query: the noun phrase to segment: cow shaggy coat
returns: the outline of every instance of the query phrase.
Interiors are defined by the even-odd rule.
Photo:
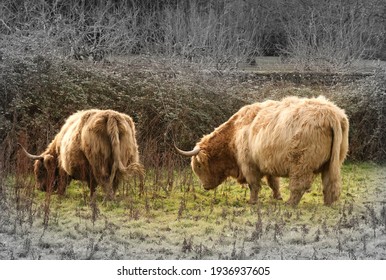
[[[26,153],[32,158],[36,159],[34,165],[34,171],[38,187],[44,190],[49,190],[56,187],[59,193],[63,193],[71,179],[86,181],[89,186],[92,196],[95,191],[97,185],[101,185],[108,197],[112,198],[113,194],[122,178],[131,174],[139,174],[142,178],[143,168],[139,161],[138,147],[136,141],[134,122],[128,115],[111,110],[101,110],[94,109],[77,112],[69,117],[59,132],[41,155],[36,156]]]
[[[307,98],[288,97],[280,101],[267,101],[246,106],[210,134],[203,137],[192,152],[185,152],[185,155],[192,155],[191,163],[193,171],[198,175],[205,189],[213,189],[223,182],[227,177],[234,177],[241,183],[247,182],[251,191],[250,202],[255,203],[258,198],[258,193],[261,187],[260,181],[263,176],[268,176],[268,181],[273,180],[277,177],[289,177],[290,196],[288,203],[296,206],[305,192],[309,190],[316,174],[321,173],[323,187],[324,203],[329,206],[339,198],[341,187],[340,169],[348,151],[348,137],[349,123],[344,111],[323,97],[307,99]],[[279,186],[275,182],[269,186],[274,190],[274,197],[280,198]]]

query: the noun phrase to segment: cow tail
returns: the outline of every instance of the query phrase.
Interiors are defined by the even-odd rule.
[[[143,175],[144,171],[143,166],[139,163],[134,162],[126,166],[122,163],[121,158],[121,153],[119,135],[119,128],[118,123],[115,117],[109,116],[107,123],[108,131],[110,138],[112,149],[113,159],[113,163],[110,181],[114,179],[116,172],[119,170],[121,174],[128,175],[133,174]]]
[[[108,191],[111,195],[113,197],[114,190],[113,189],[113,184],[114,180],[117,175],[117,171],[120,170],[120,171],[124,170],[124,167],[121,161],[120,156],[120,151],[119,128],[117,122],[117,120],[112,116],[108,116],[107,123],[107,131],[110,139],[111,145],[111,150],[113,159],[108,186],[109,190]]]
[[[117,121],[115,117],[113,116],[109,116],[107,122],[107,130],[110,138],[112,151],[113,159],[113,163],[111,172],[114,177],[117,170],[118,170],[124,173],[126,172],[126,168],[123,164],[120,157],[121,153],[120,146],[119,133],[119,129]]]
[[[324,201],[325,205],[330,205],[339,198],[341,190],[341,176],[340,172],[341,166],[346,156],[348,149],[348,122],[346,118],[343,118],[340,122],[337,118],[333,120],[331,126],[333,133],[333,138],[331,150],[330,161],[328,166],[322,174]]]

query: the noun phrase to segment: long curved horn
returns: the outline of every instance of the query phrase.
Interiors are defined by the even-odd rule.
[[[176,150],[179,154],[187,157],[191,157],[196,155],[200,152],[200,148],[196,148],[191,151],[185,151],[181,150],[174,145],[174,146]]]
[[[17,143],[22,149],[27,156],[29,158],[35,160],[39,160],[44,158],[43,156],[39,155],[33,155],[27,152],[27,150],[19,143]]]

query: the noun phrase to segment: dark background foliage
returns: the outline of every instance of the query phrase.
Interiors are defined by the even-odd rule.
[[[355,66],[369,59],[383,59],[385,55],[385,27],[386,9],[385,2],[380,0],[308,1],[261,0],[205,1],[200,0],[126,1],[113,0],[107,1],[15,0],[0,2],[0,146],[2,171],[13,167],[16,160],[16,141],[22,142],[33,152],[40,153],[52,139],[68,116],[78,110],[90,108],[111,108],[127,113],[136,121],[143,159],[146,165],[155,165],[171,158],[173,143],[189,150],[202,135],[210,132],[245,104],[270,98],[280,99],[287,95],[313,96],[324,94],[347,111],[350,118],[350,159],[385,162],[386,152],[382,145],[385,141],[385,71],[381,62],[369,72]],[[256,69],[265,70],[258,58],[263,56],[279,56],[283,68],[275,71],[255,72]],[[240,71],[248,66],[250,71]]]
[[[192,148],[195,142],[226,120],[243,105],[251,102],[269,99],[280,99],[288,95],[311,96],[323,94],[345,109],[350,119],[350,160],[372,160],[383,163],[386,158],[386,153],[383,147],[385,140],[385,94],[384,71],[380,71],[374,75],[335,75],[327,85],[323,84],[324,79],[318,75],[310,76],[298,74],[284,75],[285,80],[278,80],[269,75],[237,73],[222,73],[205,71],[189,66],[167,66],[166,60],[161,67],[159,62],[146,61],[142,68],[137,61],[134,68],[130,63],[111,65],[98,65],[84,62],[56,61],[37,56],[18,61],[8,59],[2,62],[0,83],[1,107],[0,139],[2,143],[3,161],[11,160],[17,148],[16,141],[21,141],[32,151],[38,153],[42,152],[58,131],[66,118],[75,111],[90,108],[111,108],[131,115],[135,120],[142,154],[147,165],[155,164],[154,159],[165,153],[172,153],[174,143],[186,149]]]
[[[89,58],[100,61],[106,54],[123,55],[155,54],[165,56],[180,56],[192,61],[204,61],[220,68],[235,66],[247,58],[252,63],[254,55],[278,56],[295,61],[301,68],[318,69],[344,68],[358,58],[385,58],[385,33],[386,3],[381,0],[325,0],[321,1],[285,0],[163,0],[159,1],[143,0],[124,1],[120,0],[69,1],[65,0],[24,0],[12,1],[4,0],[0,5],[0,33],[12,37],[15,48],[23,47],[23,51],[45,51],[50,45],[50,52],[80,59]]]

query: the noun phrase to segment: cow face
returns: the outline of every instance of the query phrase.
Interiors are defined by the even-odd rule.
[[[214,159],[211,159],[209,155],[204,151],[200,151],[197,155],[192,157],[191,165],[194,172],[199,178],[203,185],[204,189],[208,190],[216,188],[219,185],[226,179],[225,173],[221,170],[221,166],[217,165]]]
[[[43,191],[46,191],[53,190],[56,174],[56,159],[51,155],[46,155],[39,159],[35,160],[34,167],[34,171],[36,184],[35,186],[39,189]]]

